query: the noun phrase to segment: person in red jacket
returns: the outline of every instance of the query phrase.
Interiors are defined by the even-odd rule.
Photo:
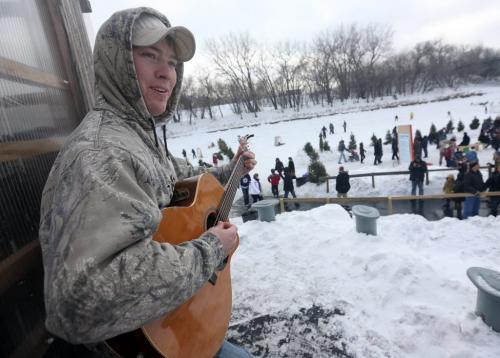
[[[274,197],[277,198],[279,197],[279,192],[278,185],[281,179],[279,174],[278,173],[277,174],[275,169],[271,169],[271,174],[272,175],[268,176],[268,182],[270,182],[272,187],[272,192]]]

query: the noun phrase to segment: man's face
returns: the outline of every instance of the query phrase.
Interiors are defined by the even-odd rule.
[[[133,56],[135,68],[143,97],[146,105],[151,115],[158,116],[164,113],[166,109],[168,101],[176,84],[177,77],[176,68],[178,61],[174,49],[165,40],[162,40],[150,46],[142,47],[137,46],[133,48]]]

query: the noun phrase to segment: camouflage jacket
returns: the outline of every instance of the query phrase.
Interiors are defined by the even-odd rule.
[[[178,79],[165,113],[157,118],[151,117],[142,98],[133,63],[131,40],[131,31],[134,21],[141,12],[152,13],[168,24],[168,19],[151,9],[139,8],[116,13],[101,28],[97,36],[94,52],[95,80],[95,107],[68,138],[53,166],[43,192],[39,237],[42,249],[45,274],[44,291],[47,316],[46,327],[54,334],[74,343],[86,343],[97,342],[137,328],[177,307],[205,283],[224,258],[223,246],[215,236],[206,233],[197,239],[178,245],[154,242],[152,236],[162,218],[161,209],[169,204],[175,181],[200,173],[183,160],[168,157],[161,141],[155,140],[155,125],[165,123],[174,111],[182,82],[183,64],[177,66]],[[232,165],[214,169],[213,173],[223,182],[229,177]]]

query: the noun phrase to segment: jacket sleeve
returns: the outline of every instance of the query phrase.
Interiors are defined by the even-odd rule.
[[[171,311],[190,297],[203,285],[221,263],[225,256],[222,245],[216,237],[207,233],[196,239],[177,245],[153,241],[152,237],[162,217],[157,201],[159,193],[152,184],[152,175],[147,168],[129,154],[123,151],[109,155],[106,150],[88,151],[79,154],[70,166],[63,170],[57,188],[54,192],[50,209],[42,219],[41,240],[44,240],[45,298],[47,313],[46,325],[51,332],[73,343],[90,343],[100,341],[135,329]]]
[[[176,170],[177,175],[180,180],[191,177],[199,175],[203,173],[209,173],[215,176],[223,186],[228,181],[233,170],[236,164],[232,161],[224,166],[214,167],[206,169],[203,167],[193,167],[190,163],[183,159],[173,157],[172,161]]]

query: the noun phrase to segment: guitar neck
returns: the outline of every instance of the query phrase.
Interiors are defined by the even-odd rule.
[[[238,188],[240,179],[244,171],[243,160],[245,159],[241,156],[240,156],[235,166],[225,187],[225,191],[218,209],[217,221],[228,221],[229,213],[233,203],[236,192]]]

